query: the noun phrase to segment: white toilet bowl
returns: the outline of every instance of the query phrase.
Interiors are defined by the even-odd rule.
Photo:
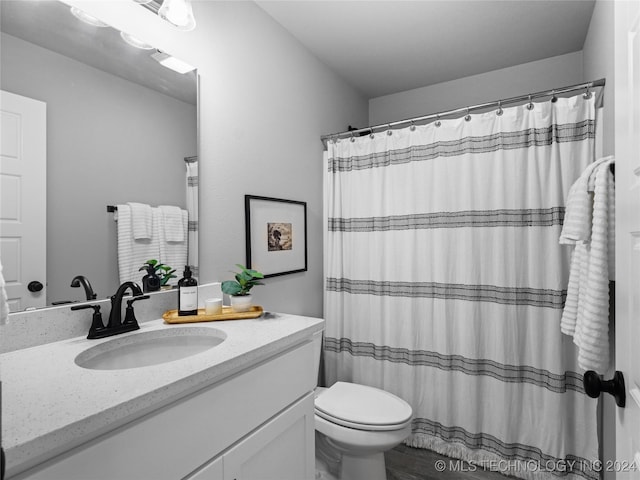
[[[322,459],[323,464],[329,464],[329,470],[333,476],[339,480],[386,480],[384,452],[399,444],[411,434],[412,409],[408,403],[391,393],[372,387],[344,382],[338,382],[329,388],[317,388],[315,404],[315,427],[320,436],[316,443],[316,457]]]

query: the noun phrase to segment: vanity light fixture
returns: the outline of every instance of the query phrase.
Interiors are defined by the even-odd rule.
[[[158,11],[158,15],[163,19],[175,26],[181,30],[189,31],[195,28],[196,24],[190,0],[164,0]]]
[[[152,58],[165,67],[177,72],[183,74],[187,73],[196,69],[197,68],[187,63],[161,51],[157,51],[157,52],[151,55]]]
[[[129,34],[125,32],[121,31],[120,34],[121,38],[128,44],[136,48],[146,50],[151,50],[155,48],[154,46],[148,44]]]
[[[96,27],[109,27],[109,25],[104,22],[93,16],[88,14],[80,9],[76,7],[71,7],[71,12],[75,17],[83,22]]]

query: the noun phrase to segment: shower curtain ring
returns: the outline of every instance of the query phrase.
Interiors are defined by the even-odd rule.
[[[415,131],[416,127],[414,121],[412,120],[411,122],[410,131]]]
[[[555,93],[555,90],[552,90],[552,96],[551,101],[552,103],[556,103],[558,99]]]
[[[369,136],[372,140],[375,137],[373,128],[371,126],[370,129],[370,134]]]
[[[496,113],[496,115],[501,116],[503,113],[502,105],[501,104],[501,100],[499,100],[498,103],[498,109]]]
[[[469,122],[471,120],[471,116],[469,112],[470,110],[468,106],[466,109],[466,116],[464,117],[465,121]]]
[[[436,116],[436,120],[435,125],[436,127],[440,127],[441,125],[440,116],[438,113]]]
[[[583,95],[583,98],[586,99],[590,99],[591,97],[590,87],[588,86],[586,87],[586,91]]]
[[[534,104],[532,102],[532,96],[530,95],[528,95],[528,98],[529,102],[526,108],[529,110],[533,110],[534,108]]]
[[[353,131],[351,133],[350,143],[351,141],[352,143],[355,142],[355,139]]]
[[[388,124],[388,128],[387,133],[388,136],[391,136],[392,134],[391,124]]]

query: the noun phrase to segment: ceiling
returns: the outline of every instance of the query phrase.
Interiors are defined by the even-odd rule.
[[[318,58],[368,98],[381,96],[582,50],[596,0],[452,0],[392,1],[256,0],[257,4],[295,37]]]

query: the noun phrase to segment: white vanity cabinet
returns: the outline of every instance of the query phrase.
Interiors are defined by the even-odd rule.
[[[214,383],[132,421],[9,479],[12,480],[238,480],[310,480],[314,478],[314,409],[313,390],[315,386],[314,355],[312,343],[307,341]]]

